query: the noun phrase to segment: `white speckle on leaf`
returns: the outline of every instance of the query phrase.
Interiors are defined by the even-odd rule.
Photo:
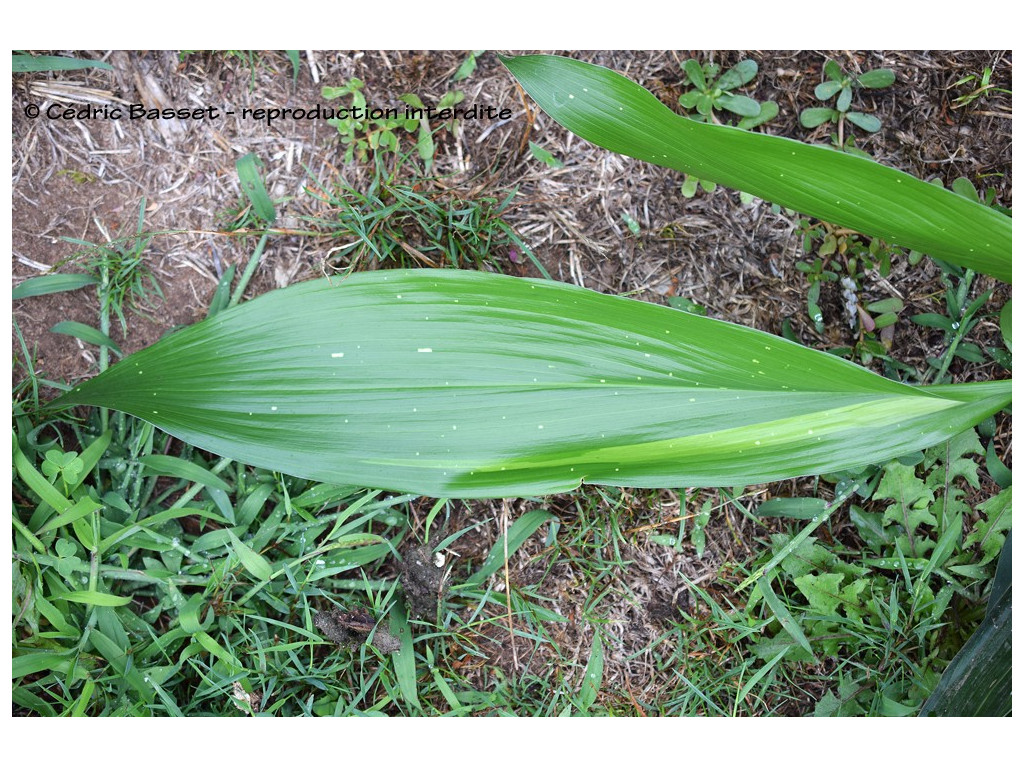
[[[341,352],[335,352],[337,353],[332,353],[331,356],[333,358],[343,358],[345,353]]]
[[[418,348],[416,352],[425,353],[430,353],[433,351],[432,348],[426,347],[422,348]]]

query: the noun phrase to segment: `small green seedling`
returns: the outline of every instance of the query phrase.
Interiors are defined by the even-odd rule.
[[[552,168],[557,169],[564,167],[565,163],[556,157],[549,151],[543,147],[531,141],[530,140],[529,145],[530,151],[534,158],[544,163]]]
[[[410,121],[410,125],[403,125],[402,121],[383,118],[370,118],[365,116],[368,112],[366,99],[363,90],[365,82],[353,76],[345,85],[337,87],[325,86],[322,90],[322,96],[326,99],[348,98],[350,102],[346,117],[327,121],[338,129],[342,142],[345,146],[345,161],[350,162],[354,159],[365,160],[369,153],[379,148],[396,150],[398,142],[394,132],[396,128],[401,127],[413,132],[417,126],[417,121]]]
[[[1011,94],[1011,90],[995,87],[991,82],[993,71],[992,67],[986,67],[980,76],[974,75],[967,75],[954,83],[953,87],[964,85],[972,86],[972,90],[968,93],[958,97],[952,102],[953,109],[960,109],[968,106],[975,101],[990,93],[998,93]]]
[[[895,73],[889,69],[874,69],[857,76],[844,72],[834,60],[828,60],[822,68],[826,79],[815,87],[814,94],[820,101],[827,102],[838,94],[835,107],[817,107],[805,109],[800,113],[800,122],[806,128],[815,128],[830,121],[838,126],[839,133],[837,145],[847,150],[843,140],[844,122],[848,121],[858,127],[871,133],[879,131],[882,123],[875,116],[851,110],[854,90],[862,88],[879,89],[892,85],[895,81]]]
[[[469,78],[475,70],[477,65],[477,58],[485,52],[484,50],[474,50],[469,53],[458,68],[455,73],[451,78],[452,82],[458,82]]]
[[[688,82],[695,87],[679,96],[679,104],[688,109],[695,109],[705,122],[714,123],[720,122],[714,115],[715,110],[727,111],[745,119],[758,121],[741,127],[753,127],[771,119],[779,110],[773,102],[760,103],[750,97],[731,92],[749,83],[757,76],[758,64],[749,58],[741,61],[719,76],[720,66],[711,62],[701,66],[695,59],[688,59],[683,66]],[[764,116],[765,111],[771,112],[774,105],[774,115]]]

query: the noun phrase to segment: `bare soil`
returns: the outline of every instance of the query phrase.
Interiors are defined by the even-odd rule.
[[[455,87],[465,92],[465,103],[511,109],[509,120],[467,121],[439,138],[435,171],[463,195],[504,197],[513,188],[519,190],[505,217],[556,279],[611,293],[625,293],[655,302],[682,295],[706,307],[708,314],[777,334],[788,317],[803,342],[821,349],[856,341],[837,310],[820,336],[806,317],[806,280],[795,266],[803,256],[795,221],[760,201],[745,206],[729,189],[682,198],[680,175],[596,148],[565,131],[536,109],[492,53],[484,53],[468,81],[450,82],[467,52],[356,51],[304,53],[297,79],[284,52],[261,52],[254,61],[219,53],[64,51],[51,53],[108,60],[115,69],[13,76],[13,283],[47,272],[82,270],[82,248],[62,238],[100,242],[131,234],[143,199],[146,230],[156,234],[146,256],[164,298],[130,313],[127,334],[115,326],[113,336],[127,353],[147,346],[172,327],[204,318],[218,279],[231,264],[243,269],[258,240],[252,233],[228,233],[228,223],[243,201],[234,162],[249,151],[262,158],[268,191],[280,203],[278,226],[247,293],[248,297],[322,274],[335,239],[289,233],[306,229],[305,218],[330,215],[328,204],[307,190],[368,183],[367,165],[346,162],[337,130],[323,121],[242,119],[242,109],[308,107],[324,102],[320,89],[360,78],[371,106],[398,106],[401,93],[414,92],[429,106]],[[807,131],[798,124],[799,110],[817,104],[813,94],[825,58],[834,58],[849,72],[890,66],[898,77],[892,88],[858,93],[857,107],[880,118],[883,130],[857,142],[876,159],[920,177],[950,183],[960,175],[995,192],[996,204],[1012,207],[1010,96],[994,90],[960,110],[953,103],[972,88],[957,81],[993,66],[993,87],[1011,89],[1012,59],[1009,51],[678,51],[559,52],[619,70],[676,109],[684,84],[681,63],[691,56],[729,66],[744,58],[756,59],[761,71],[748,95],[778,102],[781,114],[765,128],[771,133],[827,144],[828,128]],[[607,505],[625,533],[620,556],[630,566],[597,604],[585,594],[570,562],[551,562],[541,541],[531,540],[513,556],[509,581],[538,587],[568,621],[552,627],[552,646],[519,647],[500,623],[484,624],[477,642],[488,658],[477,673],[483,686],[493,671],[540,674],[555,659],[552,648],[585,664],[596,614],[617,643],[607,649],[606,684],[634,695],[656,694],[660,678],[654,660],[671,650],[665,629],[695,608],[683,577],[710,590],[729,577],[730,564],[747,561],[757,546],[750,522],[729,505],[715,513],[704,556],[651,544],[643,533],[696,509],[675,491],[633,493],[626,490]],[[13,317],[35,357],[34,368],[47,379],[70,382],[93,375],[97,363],[90,347],[48,330],[63,319],[95,324],[98,310],[94,292],[84,290],[18,301]],[[26,105],[88,105],[86,88],[100,92],[99,103],[234,110],[217,120],[29,119]],[[892,295],[897,286],[911,313],[942,310],[938,268],[929,263],[915,268],[899,261],[890,278],[865,286],[870,301]],[[483,504],[462,507],[447,526],[477,525],[448,556],[481,562],[498,536],[499,509]],[[892,355],[919,366],[941,340],[901,322]],[[439,586],[405,569],[420,614],[430,613]],[[957,380],[996,378],[994,367],[957,361]],[[547,507],[568,520],[575,516],[576,496],[550,498]],[[552,169],[531,156],[527,141],[537,142],[566,164]],[[537,274],[525,259],[496,255],[513,274]],[[1010,290],[982,276],[976,290],[995,289],[996,307]],[[758,494],[795,493],[796,482],[757,489]],[[994,344],[998,328],[990,322],[978,332]],[[623,213],[639,223],[640,234],[630,233]]]

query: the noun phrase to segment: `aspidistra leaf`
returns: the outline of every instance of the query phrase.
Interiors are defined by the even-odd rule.
[[[736,486],[878,462],[944,441],[1009,403],[1010,381],[916,389],[878,376],[848,362],[757,331],[663,307],[551,282],[464,271],[412,270],[355,274],[343,280],[316,280],[275,291],[172,334],[61,396],[58,405],[90,404],[129,412],[196,446],[241,461],[311,479],[453,498],[517,496],[567,491],[583,482],[643,487]]]
[[[1008,283],[1011,279],[1011,221],[1003,214],[892,168],[858,156],[784,138],[695,121],[676,114],[640,85],[610,70],[572,59],[547,55],[530,55],[501,59],[531,97],[557,122],[586,140],[617,153],[631,156],[746,192],[773,203],[960,265],[984,272]]]

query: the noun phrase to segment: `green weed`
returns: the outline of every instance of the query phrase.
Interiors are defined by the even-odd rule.
[[[426,106],[415,93],[406,93],[400,96],[403,107],[383,107],[368,103],[364,93],[365,83],[354,76],[343,86],[324,86],[321,95],[328,100],[343,99],[342,116],[327,122],[336,127],[345,150],[345,162],[356,160],[362,162],[372,159],[378,151],[397,153],[400,149],[400,139],[403,134],[416,134],[415,150],[424,165],[424,172],[430,173],[435,153],[434,132],[426,113]],[[435,106],[439,110],[448,109],[460,103],[465,97],[461,91],[448,91]]]
[[[907,462],[895,461],[862,475],[864,501],[851,505],[849,524],[829,523],[832,546],[808,537],[794,547],[791,534],[773,533],[760,563],[772,558],[778,564],[756,583],[744,608],[751,622],[771,619],[749,650],[760,659],[827,666],[839,681],[816,703],[815,715],[915,715],[983,611],[985,592],[1010,525],[1008,490],[982,503],[968,503],[968,491],[980,488],[977,456],[985,454],[973,429]],[[841,543],[852,532],[855,540]],[[985,551],[976,549],[984,540]]]
[[[836,96],[835,107],[813,107],[802,110],[799,121],[806,128],[815,128],[826,123],[837,125],[837,133],[833,138],[834,144],[848,152],[861,153],[852,143],[852,136],[844,137],[847,122],[870,133],[879,132],[882,123],[873,115],[853,110],[853,94],[860,89],[883,89],[895,83],[895,73],[889,69],[875,69],[856,75],[845,72],[834,60],[827,60],[823,67],[823,81],[816,86],[814,91],[816,98],[826,103]]]

